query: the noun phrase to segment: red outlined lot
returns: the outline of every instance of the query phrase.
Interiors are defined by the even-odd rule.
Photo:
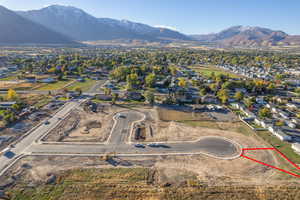
[[[248,159],[252,161],[271,168],[278,170],[287,174],[300,178],[300,175],[277,167],[266,163],[255,159],[247,156],[246,157],[245,152],[250,151],[254,151],[261,150],[259,151],[268,150],[272,150],[279,154],[281,157],[287,161],[293,166],[297,169],[300,170],[300,167],[290,160],[281,152],[276,148],[272,147],[273,148],[243,148],[240,156],[244,158]]]

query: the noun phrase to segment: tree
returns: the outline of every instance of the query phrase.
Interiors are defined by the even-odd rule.
[[[78,94],[79,95],[83,94],[82,93],[82,89],[80,87],[76,87],[78,88],[75,88],[75,90]]]
[[[187,86],[187,82],[186,79],[185,79],[181,77],[182,78],[179,78],[178,86],[184,88],[188,87]]]
[[[118,93],[113,93],[112,96],[112,103],[113,105],[117,102],[119,95]]]
[[[244,97],[244,94],[241,92],[239,91],[235,93],[234,97],[237,101],[241,101]]]
[[[275,86],[273,83],[271,83],[267,86],[267,90],[270,92],[273,92],[276,87]]]
[[[271,110],[269,108],[265,107],[259,110],[259,116],[262,118],[270,118],[271,116]]]
[[[210,76],[209,77],[210,79],[215,80],[216,76],[215,77],[215,72],[211,72]]]
[[[210,90],[214,92],[216,92],[218,89],[218,85],[215,83],[213,83],[209,85]]]
[[[200,96],[205,96],[207,93],[207,89],[205,88],[200,89],[200,93],[199,91]]]
[[[13,104],[12,106],[13,110],[18,111],[20,111],[22,107],[20,106],[22,105],[15,103],[17,104]]]
[[[220,99],[223,104],[227,103],[229,98],[229,94],[228,90],[224,89],[222,89],[218,91],[217,95],[219,99]]]
[[[112,78],[118,81],[125,81],[126,79],[126,77],[130,72],[128,68],[129,67],[122,66],[120,67],[119,67],[113,70],[110,74]]]
[[[9,89],[7,93],[7,99],[10,100],[16,100],[17,96],[17,94],[15,90],[11,89]]]
[[[151,73],[152,74],[147,75],[145,79],[146,86],[152,88],[154,86],[156,78],[155,74]]]
[[[103,89],[105,94],[106,95],[111,95],[112,90],[109,88],[105,88]]]
[[[139,82],[138,79],[138,75],[136,73],[132,73],[128,75],[127,78],[127,89],[130,89],[128,90],[135,88],[137,85],[138,87]]]
[[[3,119],[6,125],[11,123],[15,121],[16,119],[16,117],[14,113],[10,111],[8,111],[4,114]]]
[[[227,81],[222,84],[222,89],[233,89],[235,84],[233,84],[235,83],[231,81]]]
[[[176,66],[172,66],[170,67],[169,68],[171,73],[174,77],[176,75],[178,70]]]
[[[252,107],[255,102],[255,98],[253,97],[249,97],[251,98],[246,98],[244,101],[245,105],[249,108]]]
[[[149,103],[149,104],[153,105],[155,102],[155,96],[153,91],[151,90],[147,90],[144,94],[144,96]]]

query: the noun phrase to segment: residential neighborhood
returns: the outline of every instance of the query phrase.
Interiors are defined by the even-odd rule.
[[[79,162],[83,160],[84,155],[100,157],[103,163],[115,166],[114,160],[125,155],[139,154],[167,156],[170,163],[172,158],[180,163],[180,158],[173,158],[174,153],[181,155],[206,155],[222,160],[244,158],[245,150],[241,147],[254,147],[275,148],[294,162],[300,162],[300,96],[298,67],[286,67],[284,62],[269,66],[272,61],[264,62],[256,62],[251,66],[218,60],[215,50],[210,51],[175,49],[157,49],[149,48],[111,48],[91,49],[87,48],[62,50],[49,48],[49,54],[41,53],[39,49],[30,49],[30,54],[20,56],[15,53],[3,59],[2,68],[6,69],[0,81],[0,131],[0,149],[4,160],[3,167],[15,160],[33,154],[39,156],[47,155],[43,161],[47,163],[47,159],[57,156],[81,155]],[[233,60],[242,57],[258,60],[251,52],[239,55],[226,53],[225,55]],[[234,174],[237,167],[230,168],[228,163],[218,172],[222,174],[225,169]],[[147,155],[140,165],[145,167],[150,160]],[[299,58],[293,57],[288,63],[297,63]],[[247,162],[245,166],[249,171],[253,166]],[[260,174],[260,176],[269,176],[272,171]],[[189,167],[194,167],[202,162],[196,161]],[[269,152],[266,157],[273,160],[273,155]],[[209,160],[207,164],[215,165],[213,160]],[[62,166],[68,165],[70,161],[66,161]],[[245,164],[241,160],[239,166]],[[252,179],[257,176],[249,175]],[[264,158],[262,153],[259,158]],[[235,180],[233,176],[229,180]],[[91,147],[96,144],[97,148]]]

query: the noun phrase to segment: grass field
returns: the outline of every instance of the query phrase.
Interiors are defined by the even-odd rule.
[[[178,121],[180,122],[191,126],[198,127],[210,128],[220,130],[230,131],[234,132],[241,133],[247,136],[250,136],[254,134],[253,130],[252,130],[247,126],[241,122],[237,122],[233,123],[234,122],[224,122],[206,121]]]
[[[15,75],[11,75],[13,76],[9,76],[4,78],[0,78],[0,81],[8,81],[17,80],[17,76]]]
[[[91,79],[87,79],[83,82],[76,82],[68,87],[66,88],[69,90],[73,91],[77,88],[79,88],[84,92],[89,90],[96,82],[96,81]]]
[[[258,131],[257,134],[259,136],[267,142],[273,146],[274,146],[283,153],[292,161],[295,163],[300,163],[300,156],[294,152],[292,148],[290,143],[284,142],[278,139],[277,137],[273,136],[270,132],[266,131]]]
[[[25,191],[20,188],[14,188],[11,199],[18,200],[28,200],[35,199],[40,200],[59,199],[61,200],[78,199],[149,199],[156,194],[156,188],[150,184],[147,184],[147,179],[149,170],[144,168],[118,168],[114,169],[88,169],[68,171],[62,173],[57,180],[55,185],[40,185],[37,187],[26,190]]]
[[[202,75],[206,77],[208,77],[214,72],[216,76],[220,75],[220,74],[228,76],[231,78],[240,78],[240,76],[236,74],[226,71],[223,70],[214,66],[210,65],[207,65],[203,66],[194,66],[190,68],[194,69],[197,73],[198,72]]]
[[[241,199],[251,199],[255,200],[274,199],[285,199],[287,200],[298,199],[300,192],[298,185],[290,186],[286,185],[272,186],[246,186],[242,185],[214,186],[207,186],[198,180],[186,178],[186,181],[177,186],[164,184],[158,184],[156,180],[154,171],[146,168],[111,168],[109,169],[81,169],[65,171],[57,177],[55,184],[38,184],[34,187],[26,186],[25,182],[14,187],[7,193],[10,200],[88,200],[177,200],[203,200],[201,199],[209,200],[220,199],[224,200]]]
[[[50,83],[43,86],[39,88],[37,88],[37,90],[44,91],[53,90],[57,90],[62,89],[68,84],[72,82],[71,80],[64,80],[62,81],[58,81],[54,83]]]
[[[179,110],[167,109],[159,107],[157,109],[158,115],[160,120],[167,121],[187,121],[200,120],[204,121],[209,120],[209,117],[200,113],[196,113],[180,111]]]

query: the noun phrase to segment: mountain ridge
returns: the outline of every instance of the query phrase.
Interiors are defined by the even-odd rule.
[[[286,33],[280,30],[274,30],[262,27],[254,26],[243,26],[239,25],[237,26],[233,26],[217,33],[198,35],[189,35],[198,41],[205,42],[214,42],[214,43],[226,46],[247,46],[251,47],[262,46],[268,46],[287,45],[300,44],[300,36],[295,35],[293,36]]]
[[[53,5],[38,10],[24,11],[15,11],[21,16],[37,23],[41,24],[50,29],[68,36],[78,41],[108,40],[121,39],[137,39],[154,41],[155,40],[160,40],[164,38],[183,40],[191,40],[191,38],[185,35],[173,30],[152,27],[145,24],[132,22],[127,20],[118,20],[107,18],[97,18],[78,8],[70,6]]]
[[[1,29],[0,34],[0,43],[3,44],[76,44],[69,38],[61,34],[48,29],[41,25],[33,22],[20,16],[14,12],[0,5],[0,25]]]

